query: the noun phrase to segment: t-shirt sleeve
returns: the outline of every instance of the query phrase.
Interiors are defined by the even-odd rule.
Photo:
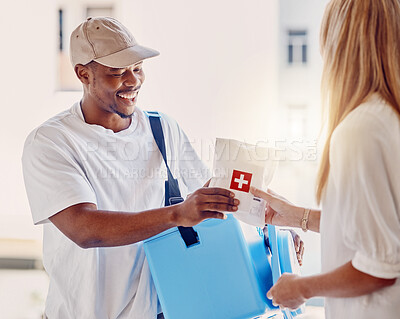
[[[353,266],[360,271],[379,278],[394,278],[400,276],[400,229],[399,208],[396,204],[396,191],[394,187],[394,182],[398,177],[396,163],[400,163],[400,158],[392,158],[391,151],[390,133],[384,124],[371,114],[361,114],[362,118],[344,127],[338,127],[332,138],[330,154],[330,178],[332,178],[339,195],[337,199],[342,207],[340,214],[342,229],[337,231],[343,233],[345,244],[356,253],[352,261]]]
[[[201,187],[211,178],[211,172],[198,155],[185,133],[181,128],[180,132],[181,138],[180,136],[181,144],[180,142],[181,149],[180,147],[181,160],[180,158],[181,175],[190,192],[192,192]]]
[[[25,186],[29,202],[34,223],[39,224],[49,222],[48,218],[66,208],[76,204],[85,202],[97,204],[95,194],[84,172],[69,150],[67,144],[63,147],[52,139],[50,139],[48,134],[42,134],[39,130],[35,130],[26,140],[22,157],[22,163]]]
[[[174,154],[170,157],[172,161],[176,161],[176,165],[172,165],[179,170],[172,173],[176,176],[180,176],[182,180],[187,188],[188,192],[192,192],[201,187],[212,177],[210,169],[205,164],[198,155],[187,136],[180,126],[178,125],[176,121],[162,113],[162,118],[167,122],[165,124],[169,125],[170,132],[169,136],[171,146],[172,144],[175,150]]]

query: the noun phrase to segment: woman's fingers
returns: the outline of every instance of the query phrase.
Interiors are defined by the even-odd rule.
[[[286,203],[289,203],[286,199],[279,195],[273,192],[272,190],[268,189],[266,192],[262,190],[252,186],[250,188],[250,192],[255,196],[263,199],[273,206],[281,206]]]
[[[262,190],[252,186],[250,188],[250,192],[255,196],[263,199],[269,202],[274,199],[272,195],[271,195],[266,192],[262,191]]]

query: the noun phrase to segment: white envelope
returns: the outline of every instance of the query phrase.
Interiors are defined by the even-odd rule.
[[[266,202],[263,200],[254,196],[249,191],[251,185],[262,189],[266,189],[271,181],[276,168],[277,162],[272,156],[274,149],[245,143],[230,139],[225,139],[217,138],[215,147],[213,171],[213,177],[210,183],[210,187],[220,187],[228,189],[234,192],[236,198],[240,200],[240,204],[237,211],[232,213],[236,218],[251,225],[262,227],[265,225],[265,214]]]

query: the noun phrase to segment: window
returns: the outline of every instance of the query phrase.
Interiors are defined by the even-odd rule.
[[[307,64],[307,30],[288,30],[288,65],[297,64]]]
[[[65,91],[66,90],[81,90],[81,85],[79,81],[76,77],[74,71],[71,66],[69,59],[68,47],[69,39],[65,36],[67,33],[65,29],[67,15],[65,13],[69,11],[63,8],[59,8],[58,13],[58,71],[57,78],[58,76],[58,81],[57,89]]]
[[[59,9],[59,15],[58,13],[59,21],[59,51],[62,52],[64,48],[63,41],[64,40],[63,33],[63,10],[61,9]]]

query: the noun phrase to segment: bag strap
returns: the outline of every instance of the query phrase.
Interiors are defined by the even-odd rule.
[[[165,200],[165,206],[172,205],[168,198],[175,197],[181,197],[181,195],[177,181],[174,178],[171,172],[167,162],[166,151],[164,136],[161,124],[161,118],[158,112],[145,112],[149,118],[153,136],[157,145],[162,156],[167,169],[168,179],[168,189],[166,189]]]
[[[144,111],[147,116],[148,116],[153,136],[157,145],[162,156],[167,169],[168,179],[165,183],[165,206],[170,206],[182,202],[183,200],[180,193],[178,181],[174,178],[167,162],[166,151],[164,136],[161,123],[161,117],[158,112],[150,111]],[[187,247],[189,247],[199,242],[198,235],[192,227],[188,227],[178,226],[178,229]]]

